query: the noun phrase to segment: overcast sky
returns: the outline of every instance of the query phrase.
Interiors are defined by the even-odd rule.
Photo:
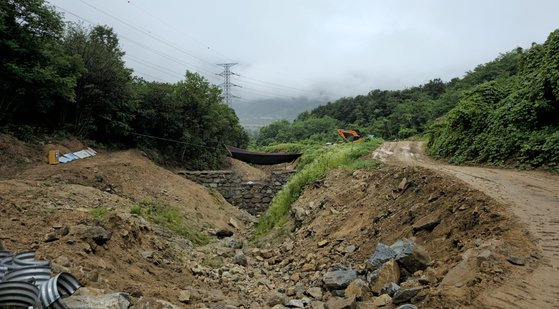
[[[233,82],[244,87],[235,89],[235,93],[245,99],[299,96],[324,96],[330,99],[366,93],[373,89],[399,89],[424,83],[437,76],[446,81],[453,77],[459,77],[479,64],[492,60],[501,52],[505,52],[517,47],[529,47],[532,42],[542,43],[550,32],[559,27],[559,0],[468,0],[460,1],[438,0],[397,1],[301,0],[59,0],[50,0],[51,3],[72,13],[64,12],[67,20],[77,20],[76,15],[90,22],[109,25],[119,34],[128,65],[147,80],[178,81],[187,69],[197,71],[216,83],[221,81],[215,74],[222,70],[215,63],[239,62],[232,70],[242,76],[233,76]]]

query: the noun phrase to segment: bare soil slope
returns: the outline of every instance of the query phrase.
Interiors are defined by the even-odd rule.
[[[39,257],[53,261],[54,272],[68,271],[75,275],[84,286],[100,289],[99,293],[122,291],[130,293],[136,300],[141,296],[163,299],[179,305],[178,295],[184,289],[192,289],[196,291],[212,291],[220,287],[194,277],[190,269],[205,256],[189,239],[130,212],[132,207],[147,199],[152,204],[174,206],[186,219],[188,228],[194,233],[208,234],[216,243],[215,231],[226,228],[233,231],[240,237],[246,233],[245,222],[254,221],[250,215],[228,204],[221,196],[154,164],[135,150],[102,154],[66,164],[50,165],[42,163],[15,166],[11,179],[0,180],[0,243],[9,251],[37,250]],[[222,293],[218,300],[227,299],[234,303],[238,296],[235,292],[230,295]],[[237,229],[228,223],[234,217]]]
[[[559,176],[543,172],[531,171],[521,171],[505,169],[465,166],[455,166],[435,161],[427,157],[420,142],[402,141],[384,144],[373,153],[373,157],[389,163],[406,166],[420,166],[435,170],[459,179],[476,189],[481,191],[507,206],[508,210],[513,212],[533,236],[537,238],[537,244],[543,255],[541,263],[534,273],[524,279],[510,282],[497,291],[493,291],[483,296],[483,303],[490,307],[507,308],[559,308]]]
[[[288,249],[290,241],[294,249],[286,251],[279,261],[293,261],[283,270],[294,272],[296,278],[302,278],[299,282],[307,286],[320,285],[321,276],[327,269],[340,264],[363,271],[366,267],[365,261],[373,253],[378,241],[389,245],[401,238],[413,238],[427,249],[433,261],[430,267],[420,275],[429,276],[429,288],[422,291],[411,301],[422,308],[484,307],[481,297],[484,290],[492,289],[510,281],[519,281],[537,266],[538,260],[530,255],[537,251],[514,216],[502,205],[460,181],[420,167],[385,167],[379,170],[362,170],[349,174],[341,169],[331,173],[326,179],[307,189],[294,206],[294,212],[304,213],[305,218],[299,223],[294,219],[291,224],[297,231],[279,247]],[[476,256],[484,249],[489,250],[494,258],[490,263],[476,264]],[[526,258],[527,264],[522,267],[513,265],[506,260],[510,255]],[[414,227],[431,220],[438,221],[434,228],[414,231]],[[371,303],[363,302],[359,308],[373,308]],[[408,273],[409,278],[418,276]],[[357,249],[352,251],[351,246]]]
[[[61,184],[79,184],[85,186],[92,187],[127,198],[135,202],[150,200],[180,206],[188,216],[192,218],[192,222],[200,226],[206,224],[212,225],[216,228],[225,228],[230,217],[239,212],[238,209],[225,202],[219,194],[213,193],[204,187],[162,168],[157,166],[138,151],[130,150],[102,154],[94,157],[72,162],[68,164],[50,165],[42,164],[20,173],[18,179],[45,181]]]

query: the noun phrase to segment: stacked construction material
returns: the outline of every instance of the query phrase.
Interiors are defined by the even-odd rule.
[[[35,251],[22,252],[14,255],[7,251],[0,251],[0,308],[60,308],[67,308],[62,298],[69,296],[78,290],[81,286],[77,279],[70,274],[63,272],[51,277],[51,270],[50,261],[46,260],[35,260]]]
[[[97,154],[94,150],[88,147],[88,148],[78,151],[70,153],[68,153],[60,157],[59,160],[60,163],[68,163],[72,161],[89,157],[94,156]]]

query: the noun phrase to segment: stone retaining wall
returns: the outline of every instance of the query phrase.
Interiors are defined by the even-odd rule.
[[[272,199],[281,189],[295,171],[287,170],[282,170],[274,171],[267,179],[255,181],[246,181],[241,179],[241,177],[228,170],[216,170],[212,171],[180,171],[178,174],[207,187],[215,189],[231,204],[245,210],[254,215],[264,212],[269,206]]]

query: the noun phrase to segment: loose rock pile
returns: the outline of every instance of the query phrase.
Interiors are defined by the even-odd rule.
[[[397,308],[417,308],[408,302],[417,302],[421,296],[420,292],[428,287],[434,280],[427,275],[433,270],[428,269],[431,260],[426,250],[412,239],[402,239],[389,246],[379,242],[374,252],[367,260],[365,269],[355,269],[338,265],[327,270],[320,279],[315,281],[315,286],[306,289],[298,283],[294,287],[280,288],[269,295],[267,305],[276,309],[285,308],[321,308],[334,309],[357,308],[376,308],[386,306],[401,306]]]

